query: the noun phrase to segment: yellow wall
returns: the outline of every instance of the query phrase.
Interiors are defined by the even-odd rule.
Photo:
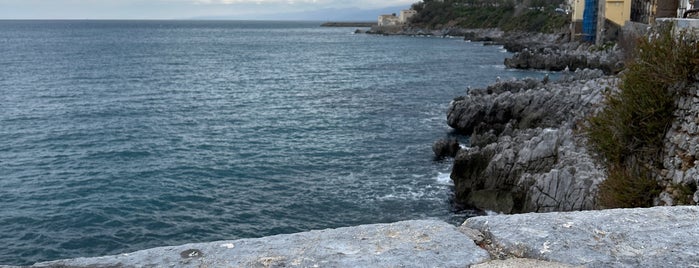
[[[626,21],[630,20],[631,0],[606,0],[605,5],[605,17],[609,20],[623,27]]]
[[[573,0],[572,15],[572,21],[582,21],[583,19],[583,15],[585,3],[585,0]]]

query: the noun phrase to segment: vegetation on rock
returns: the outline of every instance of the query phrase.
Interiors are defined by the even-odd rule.
[[[437,1],[431,0],[425,0],[414,4],[411,7],[418,12],[411,20],[411,24],[419,27],[430,28],[460,27],[467,28],[499,28],[505,31],[522,31],[552,33],[567,26],[569,22],[569,15],[556,11],[556,7],[564,1],[560,0],[452,0]]]
[[[683,34],[673,36],[672,31],[667,28],[660,30],[649,38],[640,39],[635,52],[635,57],[622,75],[619,91],[609,93],[604,108],[597,114],[589,118],[587,131],[591,145],[598,152],[607,165],[608,178],[600,185],[598,200],[600,206],[605,208],[620,207],[644,207],[653,205],[653,200],[660,192],[660,188],[654,177],[662,166],[659,161],[663,146],[663,139],[673,119],[673,113],[676,108],[676,100],[691,82],[696,82],[699,71],[699,43]]]

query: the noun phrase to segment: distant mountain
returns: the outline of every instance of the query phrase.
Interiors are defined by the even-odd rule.
[[[409,4],[402,6],[394,6],[376,9],[368,9],[350,8],[346,9],[332,8],[327,8],[308,11],[284,13],[274,13],[257,15],[223,16],[198,17],[193,19],[222,19],[245,20],[296,20],[319,21],[376,21],[379,15],[384,14],[399,13],[401,10],[410,8]]]

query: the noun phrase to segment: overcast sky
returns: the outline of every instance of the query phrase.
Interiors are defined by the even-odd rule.
[[[377,9],[392,6],[407,6],[418,0],[0,0],[0,19],[177,19],[222,17],[234,19],[273,19],[276,14],[306,12],[322,9]],[[332,18],[332,14],[327,17]]]

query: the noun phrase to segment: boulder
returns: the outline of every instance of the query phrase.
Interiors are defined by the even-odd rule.
[[[467,228],[479,230],[485,238],[481,245],[489,251],[493,257],[504,258],[526,258],[551,261],[567,264],[588,267],[694,267],[699,261],[699,246],[695,241],[699,240],[699,206],[689,207],[662,207],[635,209],[622,209],[558,213],[535,213],[501,216],[481,216],[467,219],[461,228]]]
[[[451,138],[453,139],[440,139],[434,143],[432,148],[436,158],[439,159],[456,156],[457,152],[459,151],[460,147],[458,140]]]

